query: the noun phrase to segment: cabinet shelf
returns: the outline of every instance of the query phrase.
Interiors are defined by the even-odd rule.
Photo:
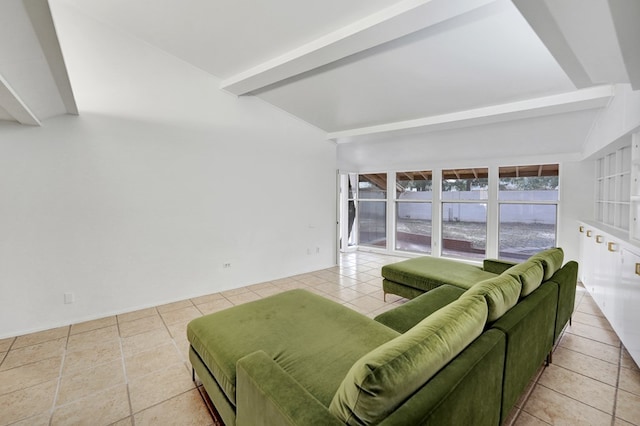
[[[630,230],[633,207],[631,198],[632,194],[637,195],[640,203],[640,186],[637,179],[640,172],[640,152],[634,152],[631,145],[627,145],[596,160],[596,186],[595,190],[596,206],[596,221],[616,229]],[[632,166],[632,157],[637,158],[639,165]]]

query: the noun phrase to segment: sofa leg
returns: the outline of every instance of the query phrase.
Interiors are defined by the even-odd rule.
[[[192,381],[195,382],[195,371],[193,367],[192,368]]]
[[[383,301],[386,302],[386,297],[387,293],[385,292],[383,292]]]
[[[546,360],[545,365],[548,366],[552,363],[552,351],[550,351],[546,358]]]
[[[569,320],[569,324],[571,327],[572,323],[572,316],[570,316]]]

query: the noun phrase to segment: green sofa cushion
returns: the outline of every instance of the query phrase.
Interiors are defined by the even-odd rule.
[[[518,302],[521,292],[521,282],[511,275],[504,274],[482,282],[475,285],[464,293],[463,297],[467,297],[477,295],[484,297],[488,307],[488,316],[487,321],[492,322],[498,319]]]
[[[391,329],[337,303],[304,290],[292,290],[205,316],[192,320],[187,327],[187,337],[196,354],[201,358],[230,402],[236,404],[236,364],[238,360],[251,353],[262,350],[278,363],[281,367],[322,403],[328,406],[345,375],[356,361],[371,350],[399,335]],[[322,370],[316,367],[322,365]]]
[[[561,248],[558,247],[545,250],[536,254],[532,256],[527,260],[539,261],[542,265],[544,270],[544,281],[549,280],[562,266],[564,258],[564,254]]]
[[[424,291],[428,291],[437,287],[443,284],[448,284],[467,289],[476,283],[495,276],[496,274],[485,271],[480,267],[463,262],[429,256],[424,256],[403,261],[383,266],[381,271],[382,277],[388,280]]]
[[[410,330],[366,354],[355,363],[346,375],[331,402],[329,409],[334,415],[349,425],[363,425],[376,424],[386,417],[482,333],[487,317],[487,305],[481,296],[471,296],[456,301],[442,308],[423,320]]]
[[[539,287],[543,280],[544,273],[542,264],[537,261],[528,260],[510,268],[502,274],[505,275],[509,275],[517,279],[522,285],[521,297],[525,297]]]

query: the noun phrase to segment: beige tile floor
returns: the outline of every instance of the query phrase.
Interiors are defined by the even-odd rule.
[[[206,425],[215,424],[201,393],[202,389],[192,382],[187,353],[186,324],[196,317],[294,288],[305,288],[372,317],[404,302],[401,298],[390,296],[383,302],[380,266],[400,260],[395,257],[358,252],[343,255],[337,267],[92,321],[21,336],[0,340],[0,425],[145,425],[149,424]],[[554,351],[553,363],[539,372],[514,409],[508,423],[517,425],[573,424],[578,425],[640,425],[640,371],[629,356],[589,295],[579,286],[573,325],[567,328]]]

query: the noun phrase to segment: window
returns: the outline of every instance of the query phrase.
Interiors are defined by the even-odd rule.
[[[472,258],[484,258],[486,251],[487,225],[488,175],[488,168],[473,168],[471,169],[450,169],[442,171],[442,254],[446,256]]]
[[[559,215],[559,164],[529,165],[406,171],[396,172],[390,176],[386,173],[350,174],[341,178],[343,197],[340,205],[341,235],[347,235],[348,246],[372,247],[391,251],[477,260],[490,256],[507,260],[522,261],[535,253],[557,245],[557,222]],[[628,176],[623,172],[620,178],[622,188],[628,187]]]
[[[365,245],[386,248],[386,201],[387,173],[381,173],[379,174],[362,174],[358,176],[358,227],[359,245]]]
[[[395,224],[396,230],[396,250],[426,253],[431,253],[432,207],[432,171],[415,171],[413,172],[401,172],[396,174],[396,220]]]
[[[519,261],[526,259],[533,254],[556,245],[556,234],[557,212],[559,178],[558,173],[560,167],[556,164],[548,165],[514,166],[499,168],[499,258]]]

